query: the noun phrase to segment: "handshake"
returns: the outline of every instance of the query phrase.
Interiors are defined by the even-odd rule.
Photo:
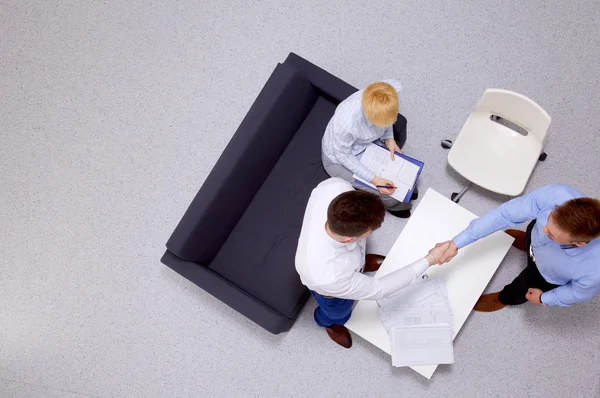
[[[453,240],[449,240],[449,241],[437,243],[434,248],[429,251],[426,257],[428,261],[430,266],[436,264],[443,264],[448,262],[455,257],[458,252],[458,248],[456,244]]]

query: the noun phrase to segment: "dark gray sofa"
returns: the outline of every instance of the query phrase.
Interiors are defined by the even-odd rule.
[[[291,52],[286,60],[277,66],[168,241],[167,249],[161,261],[180,274],[272,333],[278,333],[289,330],[309,296],[309,292],[301,283],[294,266],[296,248],[306,204],[313,188],[328,176],[322,167],[320,146],[323,133],[338,104],[354,92],[355,88]]]

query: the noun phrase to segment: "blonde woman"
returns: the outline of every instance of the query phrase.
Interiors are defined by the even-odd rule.
[[[398,201],[390,196],[395,190],[393,182],[375,175],[371,170],[361,164],[360,159],[367,146],[374,141],[381,140],[390,151],[393,160],[395,152],[401,152],[401,138],[395,135],[394,130],[404,132],[406,125],[406,119],[398,115],[402,88],[401,82],[395,80],[385,80],[370,85],[366,88],[355,93],[339,104],[334,115],[328,124],[322,142],[322,159],[324,168],[331,177],[341,178],[349,182],[357,189],[372,191],[371,189],[354,181],[353,173],[377,186],[383,186],[377,189],[385,207],[395,216],[407,219],[410,215],[411,204]],[[416,199],[416,190],[411,199]],[[397,129],[392,128],[397,122]],[[388,186],[393,188],[382,188]]]

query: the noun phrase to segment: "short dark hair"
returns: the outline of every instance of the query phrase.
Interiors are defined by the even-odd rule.
[[[385,215],[385,209],[382,200],[378,195],[368,192],[352,190],[338,195],[329,205],[327,213],[327,219],[330,230],[339,235],[353,237],[359,236],[369,231],[375,230],[379,228],[383,222]]]
[[[600,200],[591,198],[576,198],[568,201],[561,205],[556,207],[552,214],[552,218],[556,226],[568,233],[573,237],[579,240],[588,241],[600,236]]]

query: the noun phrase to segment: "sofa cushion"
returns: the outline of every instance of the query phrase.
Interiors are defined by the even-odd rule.
[[[247,115],[202,186],[167,243],[167,247],[171,252],[184,259],[206,265],[212,260],[240,218],[315,103],[318,97],[317,91],[295,67],[287,64],[279,64],[258,96]]]
[[[314,187],[328,177],[322,166],[321,157],[321,140],[327,124],[335,111],[336,105],[321,97],[312,109],[241,218],[209,267],[286,317],[294,317],[304,303],[303,297],[307,294],[307,290],[301,283],[295,269],[295,255],[306,204]]]

